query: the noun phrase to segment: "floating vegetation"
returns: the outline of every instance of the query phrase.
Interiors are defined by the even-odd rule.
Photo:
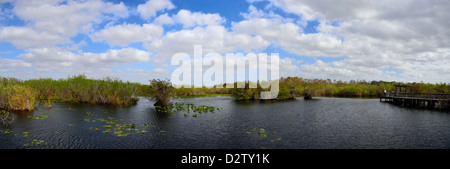
[[[146,127],[156,128],[157,126],[156,125],[144,124],[145,128]]]
[[[223,108],[218,108],[213,106],[201,105],[196,105],[192,103],[174,103],[174,104],[167,106],[163,107],[159,106],[155,106],[155,110],[156,108],[158,112],[168,113],[181,112],[185,112],[184,115],[184,117],[189,117],[189,113],[193,112],[194,113],[199,113],[197,114],[193,114],[192,118],[193,117],[198,117],[198,114],[201,114],[210,112],[212,113],[216,111],[219,111]],[[174,116],[170,116],[167,118],[175,118]]]
[[[38,120],[45,119],[50,117],[50,115],[35,115],[31,116],[26,116],[29,118],[37,119]]]
[[[24,135],[21,137],[29,137],[28,132],[23,132],[22,134]]]
[[[71,127],[75,126],[75,124],[68,123],[70,124],[67,125]]]
[[[258,134],[260,136],[267,137],[267,135],[264,128],[260,128]]]
[[[130,128],[135,128],[136,126],[136,124],[126,124],[125,127]]]
[[[246,131],[247,134],[256,133],[257,133],[257,135],[266,139],[268,139],[268,141],[272,143],[282,141],[282,139],[281,137],[277,137],[277,132],[275,131],[268,131],[267,129],[261,128],[252,128],[254,129],[252,130],[256,132],[254,132]],[[259,147],[262,149],[266,149],[268,147]]]
[[[7,134],[14,134],[14,131],[9,129],[5,129],[7,130],[0,130],[0,133]]]
[[[35,146],[43,145],[47,145],[47,143],[43,140],[39,140],[33,139],[32,142],[28,143],[26,143],[23,145],[24,147]]]
[[[90,130],[101,131],[105,134],[111,133],[119,137],[129,136],[128,135],[132,133],[130,132],[142,133],[146,133],[149,131],[142,132],[138,129],[136,124],[132,123],[128,124],[121,124],[117,122],[122,121],[122,119],[118,120],[112,117],[109,117],[105,118],[96,118],[96,120],[90,119],[91,120],[87,120],[87,117],[83,120],[89,122],[94,122],[97,120],[98,122],[107,123],[103,125],[104,129],[91,127]],[[146,124],[143,126],[150,127],[157,127],[150,125]],[[95,114],[89,114],[92,116]]]

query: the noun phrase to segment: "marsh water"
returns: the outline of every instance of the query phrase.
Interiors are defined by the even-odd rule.
[[[54,103],[50,109],[40,106],[33,112],[17,112],[14,120],[8,125],[0,125],[0,149],[38,148],[85,149],[192,149],[257,149],[261,148],[274,149],[331,148],[450,148],[450,113],[431,110],[405,108],[381,102],[377,99],[325,98],[315,98],[311,100],[298,99],[289,101],[251,101],[247,102],[235,101],[232,97],[217,96],[213,97],[190,98],[177,100],[175,102],[193,103],[218,107],[223,109],[215,112],[199,114],[195,118],[193,112],[156,113],[153,103],[142,97],[136,105],[124,107]]]

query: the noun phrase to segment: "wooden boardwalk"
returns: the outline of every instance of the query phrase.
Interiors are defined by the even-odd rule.
[[[449,106],[450,98],[450,94],[446,93],[419,93],[399,92],[393,92],[389,93],[385,93],[387,94],[380,97],[380,101],[389,102],[399,105],[411,107],[423,107],[435,109],[444,109],[448,110],[450,108]]]

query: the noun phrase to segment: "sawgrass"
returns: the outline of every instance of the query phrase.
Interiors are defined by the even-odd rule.
[[[94,79],[88,79],[84,74],[63,79],[56,80],[48,78],[49,79],[34,79],[22,81],[12,78],[0,78],[0,109],[11,110],[33,110],[35,105],[36,101],[42,101],[49,107],[51,107],[51,101],[78,103],[105,104],[108,105],[129,105],[134,104],[138,101],[137,97],[146,86],[138,83],[124,82],[118,79],[106,78],[98,80]]]

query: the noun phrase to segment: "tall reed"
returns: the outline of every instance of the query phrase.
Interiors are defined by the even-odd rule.
[[[33,110],[35,105],[36,100],[43,101],[51,108],[51,101],[100,104],[121,105],[128,105],[136,103],[138,95],[142,95],[143,88],[148,88],[148,85],[142,85],[138,83],[124,82],[118,79],[110,78],[106,78],[99,80],[89,79],[84,75],[79,75],[77,76],[72,76],[66,79],[62,79],[56,80],[48,78],[46,79],[34,79],[22,81],[12,78],[0,78],[0,109],[11,110]]]

